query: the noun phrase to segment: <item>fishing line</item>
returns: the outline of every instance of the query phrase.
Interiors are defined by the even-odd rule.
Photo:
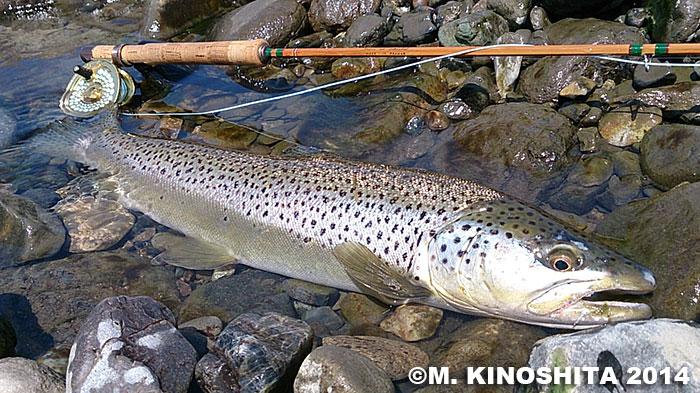
[[[454,57],[469,53],[491,48],[533,46],[529,44],[499,44],[464,50],[403,65],[388,69],[364,75],[330,83],[307,89],[282,95],[258,100],[207,111],[183,113],[182,112],[174,113],[165,112],[157,113],[122,113],[126,116],[187,116],[210,115],[264,103],[272,102],[284,99],[307,94],[321,90],[338,86],[405,69],[431,62]]]

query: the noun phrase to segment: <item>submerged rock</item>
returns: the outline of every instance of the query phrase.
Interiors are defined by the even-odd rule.
[[[284,381],[290,382],[302,360],[311,349],[313,335],[311,329],[305,322],[275,313],[258,314],[254,313],[247,313],[239,316],[229,323],[216,340],[211,353],[203,358],[197,366],[197,379],[206,391],[234,391],[244,393],[263,393],[278,389],[278,384]],[[217,390],[224,387],[229,390]]]
[[[479,157],[483,157],[507,167],[518,167],[538,175],[546,175],[562,168],[569,162],[567,151],[573,146],[575,130],[566,117],[549,108],[527,103],[504,103],[506,104],[488,106],[477,118],[463,122],[455,126],[453,137],[458,147]]]
[[[358,353],[366,357],[371,360],[384,371],[391,380],[400,380],[406,378],[410,370],[414,367],[427,367],[429,359],[428,355],[417,347],[413,345],[394,340],[379,337],[367,336],[332,336],[323,339],[323,346],[336,346],[346,348]]]
[[[121,296],[106,299],[99,303],[85,321],[72,348],[66,378],[67,393],[86,393],[97,391],[144,391],[182,393],[187,392],[196,362],[196,352],[186,339],[175,329],[175,318],[167,307],[147,297],[129,297]]]
[[[688,184],[682,184],[665,193],[646,199],[635,201],[612,212],[596,228],[597,233],[607,238],[620,240],[616,250],[654,271],[657,284],[649,302],[654,310],[654,315],[660,317],[669,317],[694,320],[700,317],[700,300],[696,294],[700,283],[700,266],[696,262],[700,256],[700,243],[691,240],[700,237],[700,222],[697,218],[700,214],[700,182]]]
[[[662,113],[661,109],[651,106],[633,105],[626,105],[612,110],[604,115],[600,120],[598,126],[599,131],[602,137],[607,140],[610,145],[621,147],[625,147],[641,141],[644,136],[648,131],[662,122]]]
[[[15,357],[11,358],[0,359],[0,384],[4,393],[64,393],[65,389],[65,382],[63,377],[48,367],[29,359]]]
[[[309,21],[312,28],[316,31],[336,31],[348,28],[359,16],[369,14],[376,12],[380,4],[380,0],[361,0],[357,1],[353,0],[312,0],[309,9]]]
[[[466,371],[468,367],[521,367],[526,364],[532,345],[539,339],[545,337],[545,332],[540,328],[504,320],[490,319],[479,319],[468,322],[452,333],[442,342],[431,359],[430,365],[438,367],[449,367],[451,378],[462,380],[466,378]],[[513,392],[512,387],[504,386],[499,387],[495,386],[483,386],[490,392]]]
[[[119,295],[145,295],[162,302],[174,309],[178,307],[180,302],[172,270],[158,266],[152,266],[147,258],[139,258],[122,251],[72,255],[68,258],[15,268],[5,269],[0,277],[0,286],[5,294],[0,294],[0,311],[15,326],[18,337],[17,353],[21,356],[36,357],[55,346],[67,343],[72,343],[84,319],[102,298]]]
[[[571,172],[564,183],[552,193],[549,203],[553,208],[570,212],[580,215],[588,213],[595,205],[595,200],[597,196],[603,192],[607,181],[613,173],[613,166],[611,160],[601,157],[596,156],[584,159]]]
[[[227,14],[219,20],[211,32],[212,40],[220,41],[225,40],[238,40],[265,39],[271,47],[282,47],[302,30],[306,21],[306,9],[294,0],[256,0]]]
[[[140,32],[141,36],[159,40],[165,40],[179,33],[192,26],[198,22],[212,16],[218,12],[220,8],[229,5],[229,1],[225,0],[155,0],[148,0],[145,6],[146,13],[143,21],[142,28]]]
[[[296,279],[287,279],[282,284],[282,286],[286,292],[291,298],[307,304],[318,306],[329,306],[334,304],[339,298],[339,291],[336,289]]]
[[[32,201],[0,189],[0,241],[0,267],[10,266],[18,263],[50,257],[59,251],[65,241],[65,230],[61,222],[56,215],[41,208]]]
[[[686,117],[689,122],[700,122],[697,118],[697,106],[700,101],[700,82],[680,82],[669,86],[658,87],[645,89],[637,93],[626,95],[621,95],[613,99],[612,104],[617,105],[629,103],[640,103],[649,106],[654,106],[663,109],[665,118],[667,116],[671,118]]]
[[[663,64],[655,61],[651,61],[648,71],[644,65],[638,65],[635,67],[633,79],[633,85],[636,90],[641,90],[645,88],[658,87],[668,85],[672,85],[676,80],[676,75],[674,72],[672,67],[659,65],[654,64]]]
[[[352,324],[376,324],[383,318],[389,307],[365,295],[357,293],[349,293],[340,299],[339,304],[341,314],[345,320]]]
[[[685,181],[696,182],[700,181],[700,126],[676,124],[667,124],[652,128],[645,136],[640,146],[641,154],[641,164],[645,174],[649,176],[654,182],[664,189],[669,189]]]
[[[115,245],[126,235],[136,222],[134,216],[130,213],[119,203],[111,200],[89,197],[84,197],[76,200],[65,201],[57,206],[55,210],[61,217],[67,229],[70,240],[70,251],[74,253],[105,250]]]
[[[386,331],[394,334],[404,340],[410,342],[422,340],[432,336],[435,332],[443,316],[443,311],[437,308],[424,305],[401,305],[387,318],[380,323],[380,327]]]
[[[260,311],[273,311],[294,317],[296,314],[289,298],[279,287],[283,277],[270,273],[250,269],[234,275],[228,275],[219,279],[200,286],[191,293],[183,303],[179,311],[178,319],[185,321],[204,316],[216,316],[225,322],[231,320],[240,314],[256,309]]]
[[[659,393],[674,392],[692,392],[700,390],[700,354],[696,349],[700,339],[700,327],[697,323],[666,319],[656,319],[648,321],[643,321],[619,323],[569,334],[551,336],[536,343],[530,356],[528,366],[537,369],[541,367],[549,368],[558,367],[609,367],[613,370],[620,369],[623,390],[630,393],[654,391]],[[658,379],[654,384],[642,383],[642,374],[637,375],[638,384],[630,383],[630,379],[634,373],[627,372],[632,366],[643,370],[651,368]],[[575,391],[582,393],[596,393],[608,390],[620,391],[612,384],[601,386],[596,383],[581,383]],[[678,383],[673,379],[684,368],[688,384]],[[535,391],[542,392],[557,388],[552,384],[539,386]],[[663,375],[656,374],[669,367],[669,384],[665,384]],[[583,382],[588,378],[583,374]]]
[[[394,393],[395,390],[390,378],[374,362],[354,351],[341,347],[324,345],[314,350],[303,362],[294,382],[294,393],[330,392],[347,393],[360,393],[364,392],[383,393]]]

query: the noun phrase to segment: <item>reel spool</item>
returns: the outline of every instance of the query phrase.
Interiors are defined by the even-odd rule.
[[[89,62],[82,66],[76,66],[74,70],[75,74],[68,84],[60,102],[60,107],[66,114],[77,117],[90,117],[105,109],[110,109],[115,106],[129,103],[135,92],[135,86],[134,81],[128,73],[118,68],[109,61],[98,59]]]

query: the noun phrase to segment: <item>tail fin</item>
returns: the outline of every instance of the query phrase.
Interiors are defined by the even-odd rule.
[[[114,111],[105,111],[91,118],[80,121],[69,118],[52,123],[44,129],[15,147],[10,149],[20,153],[39,153],[51,156],[85,163],[85,154],[94,138],[107,129],[119,129],[116,110]]]

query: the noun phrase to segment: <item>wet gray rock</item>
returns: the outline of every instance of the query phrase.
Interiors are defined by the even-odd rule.
[[[459,90],[456,95],[471,108],[472,111],[478,113],[489,104],[498,100],[499,98],[498,88],[493,74],[490,67],[482,66],[474,72],[468,75],[465,82]]]
[[[596,127],[587,127],[580,129],[577,133],[577,138],[579,142],[579,151],[587,153],[592,153],[597,151],[602,143],[606,143],[607,142],[602,142]]]
[[[627,11],[625,18],[625,24],[632,26],[638,27],[642,27],[646,25],[648,16],[647,10],[644,8],[632,8]]]
[[[351,393],[371,392],[378,393],[393,393],[395,390],[390,378],[377,365],[367,358],[349,349],[341,347],[324,345],[314,350],[304,361],[294,382],[294,393],[328,392]]]
[[[445,24],[457,19],[471,7],[471,2],[467,1],[457,1],[451,0],[442,5],[438,6],[435,11],[436,12],[435,21],[436,26],[440,27]]]
[[[517,91],[536,102],[544,102],[554,100],[558,97],[560,91],[578,77],[583,76],[593,80],[599,85],[608,79],[619,80],[627,75],[623,68],[616,63],[605,62],[588,57],[574,56],[556,56],[542,58],[524,70],[520,77]],[[644,43],[644,36],[640,29],[615,22],[592,19],[565,19],[545,27],[543,31],[546,33],[550,44],[607,44]]]
[[[349,47],[362,47],[367,46],[372,47],[379,46],[388,32],[388,27],[385,18],[375,14],[369,14],[367,15],[363,15],[357,18],[348,29],[345,36],[344,46]]]
[[[533,344],[539,339],[545,337],[544,331],[540,328],[503,320],[483,318],[463,323],[458,329],[448,335],[440,344],[431,358],[429,366],[450,367],[450,377],[462,380],[466,378],[466,371],[468,367],[487,367],[491,366],[508,367],[522,367],[527,363],[528,355]],[[485,391],[502,393],[514,391],[512,387],[505,386],[484,386]],[[460,384],[465,382],[460,380]]]
[[[646,69],[644,65],[638,65],[635,67],[633,79],[633,85],[636,90],[641,90],[647,88],[671,85],[676,81],[676,76],[672,67],[654,66],[654,64],[663,64],[658,62],[652,61],[648,71]]]
[[[531,1],[529,0],[489,0],[487,6],[507,20],[511,29],[516,29],[522,26],[527,20],[530,9]]]
[[[17,338],[15,332],[11,323],[6,319],[0,315],[0,359],[15,356],[15,347],[17,343]]]
[[[395,23],[392,29],[384,39],[384,45],[387,46],[413,45],[431,41],[439,29],[433,23],[433,19],[432,12],[427,11],[413,12],[402,15],[397,23]]]
[[[141,36],[159,40],[165,40],[179,33],[201,21],[210,17],[219,11],[220,8],[230,6],[232,2],[225,0],[180,0],[178,1],[148,0],[145,7],[146,13],[140,33]]]
[[[332,305],[339,299],[339,291],[336,289],[296,279],[288,279],[283,282],[282,286],[286,292],[291,298],[307,304],[318,306],[325,306]]]
[[[277,384],[290,383],[302,360],[311,349],[313,336],[311,329],[305,322],[275,313],[258,314],[254,313],[245,313],[232,320],[220,334],[210,354],[204,356],[197,365],[196,374],[199,383],[207,392],[269,392],[279,388]]]
[[[520,72],[522,60],[522,56],[495,56],[493,60],[496,84],[498,87],[498,92],[501,100],[504,101],[509,94],[513,92],[513,87],[517,80]],[[507,32],[498,38],[497,44],[524,44],[526,41],[524,37],[517,33]]]
[[[646,134],[640,146],[641,156],[641,164],[645,174],[663,189],[669,189],[685,181],[692,182],[700,182],[700,126],[677,124],[668,124],[654,127]]]
[[[688,385],[682,385],[675,383],[664,385],[662,377],[656,384],[633,384],[627,383],[630,373],[624,373],[623,380],[627,392],[690,392],[700,390],[700,356],[698,351],[694,350],[700,339],[700,327],[697,323],[668,319],[656,319],[648,321],[619,323],[575,333],[551,336],[536,343],[530,356],[528,366],[536,369],[540,367],[585,367],[591,365],[602,367],[614,367],[619,365],[623,371],[636,366],[641,370],[650,367],[658,372],[669,366],[671,379],[683,368],[687,369]],[[603,392],[599,385],[585,383],[578,386],[577,391],[583,393]],[[545,391],[554,385],[542,385],[538,391]]]
[[[246,5],[228,13],[219,20],[210,33],[213,40],[236,40],[265,39],[271,47],[281,47],[302,30],[306,22],[306,9],[294,0],[256,0]]]
[[[32,201],[6,191],[0,191],[0,222],[3,228],[2,241],[0,245],[0,267],[9,266],[19,263],[50,257],[59,251],[65,241],[65,230],[60,220],[56,215],[41,208]]]
[[[147,297],[130,297],[120,296],[105,299],[99,303],[85,321],[72,348],[66,378],[67,393],[86,393],[94,391],[110,391],[187,392],[197,360],[195,350],[175,328],[175,318],[167,307]]]
[[[359,16],[373,13],[377,11],[380,4],[380,0],[339,0],[312,0],[309,9],[309,21],[314,31],[336,31],[348,28]]]
[[[598,124],[599,133],[610,145],[621,147],[625,147],[641,141],[644,136],[648,131],[661,123],[663,119],[661,109],[652,106],[636,105],[627,105],[613,109],[604,115],[600,120]]]
[[[664,117],[673,118],[680,118],[697,124],[700,120],[697,116],[698,103],[700,102],[700,82],[680,82],[669,86],[658,87],[645,89],[637,93],[619,95],[612,100],[612,105],[619,105],[629,103],[641,103],[648,106],[654,106],[663,109],[664,113]]]
[[[65,390],[65,381],[63,377],[48,367],[40,364],[33,360],[16,357],[0,359],[0,385],[5,393],[63,393]]]
[[[446,114],[442,112],[434,110],[430,110],[422,117],[426,127],[433,131],[439,132],[444,130],[450,126],[450,121]]]
[[[414,367],[428,367],[429,356],[417,347],[413,345],[380,337],[366,336],[333,336],[323,338],[323,346],[336,346],[346,348],[358,353],[366,357],[371,360],[384,371],[391,380],[401,380],[407,377],[410,370]]]
[[[407,304],[400,306],[388,317],[380,322],[380,327],[384,330],[393,334],[405,341],[412,342],[422,340],[432,336],[435,332],[442,318],[443,314],[442,310],[434,307],[423,305],[413,305]]]
[[[570,119],[573,123],[577,124],[591,111],[591,107],[586,104],[582,103],[569,103],[561,106],[558,110],[559,113],[565,116]]]
[[[499,37],[508,31],[508,23],[504,18],[492,11],[479,11],[445,24],[439,29],[438,36],[442,46],[483,45],[489,45],[494,44]]]
[[[185,321],[204,316],[216,316],[225,322],[231,320],[240,314],[257,309],[259,311],[273,311],[296,318],[296,313],[291,303],[291,299],[278,288],[284,278],[271,273],[250,269],[234,275],[228,275],[217,280],[202,285],[193,291],[183,303],[178,314],[179,320]]]
[[[652,270],[656,276],[657,286],[649,301],[656,317],[669,317],[695,321],[700,315],[700,300],[694,295],[700,282],[700,267],[696,262],[700,256],[700,244],[692,239],[700,237],[700,221],[696,219],[700,213],[700,182],[679,185],[667,192],[645,199],[633,202],[612,212],[596,227],[596,233],[611,239],[618,239],[617,251]]]
[[[595,156],[583,160],[580,164],[575,167],[569,175],[564,183],[552,193],[549,203],[553,208],[581,215],[588,213],[595,205],[595,198],[604,191],[607,180],[612,176],[613,170],[612,162],[606,158]]]
[[[463,120],[475,117],[477,115],[473,109],[460,98],[454,98],[447,101],[440,105],[439,110],[447,115],[447,117],[453,120]]]
[[[697,37],[697,31],[700,24],[700,5],[697,1],[691,0],[680,0],[673,2],[659,1],[649,2],[648,7],[653,22],[651,28],[652,37],[655,42],[689,42],[693,40]]]
[[[28,357],[37,357],[52,347],[67,343],[72,343],[83,321],[101,299],[118,295],[143,295],[151,297],[174,309],[180,305],[179,295],[175,284],[176,278],[171,270],[158,266],[152,266],[147,258],[139,258],[122,251],[72,255],[68,258],[15,268],[5,269],[0,277],[0,286],[5,294],[0,294],[0,312],[15,326],[18,337],[17,355]]]
[[[588,78],[580,76],[573,80],[570,84],[564,87],[559,93],[560,96],[566,98],[571,99],[584,98],[588,96],[593,90],[596,86],[596,82]]]
[[[331,72],[333,76],[339,79],[346,79],[380,71],[382,68],[386,59],[379,57],[343,57],[334,61],[331,66]]]
[[[70,240],[70,251],[75,253],[105,250],[117,244],[129,231],[133,227],[135,220],[134,216],[130,213],[118,202],[105,199],[90,197],[84,197],[76,200],[67,200],[59,203],[55,210],[61,217],[67,229]]]
[[[530,23],[532,26],[533,30],[542,30],[547,26],[551,24],[546,12],[543,8],[538,6],[534,6],[530,11]]]
[[[341,317],[336,314],[328,305],[323,307],[318,307],[305,311],[302,316],[303,320],[313,326],[317,324],[325,326],[328,330],[333,331],[341,328],[345,323]]]
[[[198,318],[179,324],[178,329],[182,330],[185,329],[193,329],[203,334],[206,338],[206,344],[208,348],[211,348],[216,339],[216,338],[223,328],[223,323],[219,317],[212,316]]]
[[[488,158],[491,163],[499,163],[504,167],[518,167],[534,174],[545,176],[564,167],[568,162],[567,152],[573,145],[576,131],[567,118],[552,109],[528,103],[507,103],[499,105],[492,105],[483,110],[477,118],[465,121],[455,126],[453,137],[458,147],[479,157]]]
[[[641,175],[640,159],[638,155],[629,151],[623,150],[618,152],[613,153],[610,157],[612,161],[615,174],[619,176],[624,176],[632,174],[635,175]]]

